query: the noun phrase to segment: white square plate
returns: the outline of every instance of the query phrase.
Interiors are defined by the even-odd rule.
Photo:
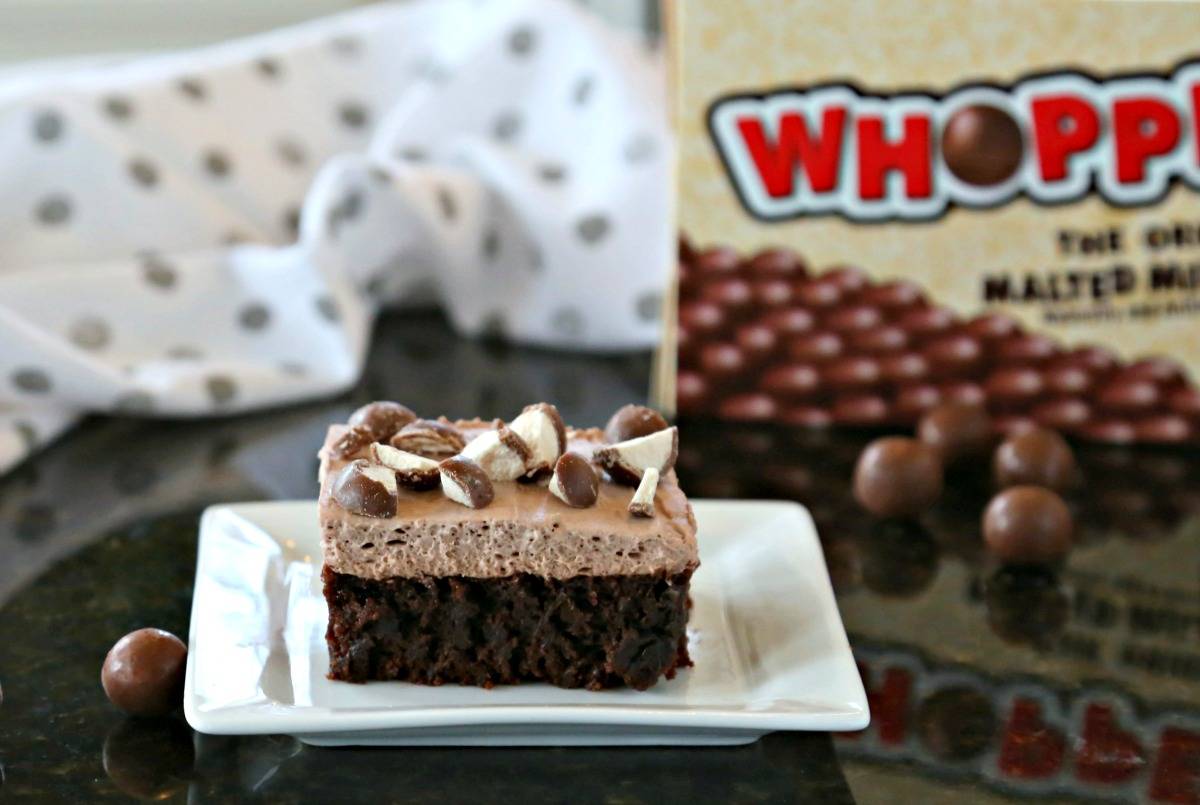
[[[321,554],[315,502],[276,502],[214,506],[202,514],[185,689],[186,720],[198,731],[214,734],[286,733],[312,744],[446,745],[743,744],[775,730],[856,730],[868,725],[867,701],[838,612],[812,520],[804,508],[791,502],[695,501],[701,566],[692,579],[689,649],[695,665],[643,692],[567,690],[541,684],[480,688],[450,685],[431,687],[398,682],[348,683],[327,680],[326,609],[320,582]]]

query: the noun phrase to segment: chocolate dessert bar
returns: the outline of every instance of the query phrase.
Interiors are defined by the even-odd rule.
[[[531,405],[510,422],[426,420],[396,403],[376,402],[357,410],[346,425],[331,425],[320,453],[320,501],[330,679],[349,681],[398,680],[427,684],[456,683],[488,687],[530,681],[593,689],[621,686],[643,689],[691,664],[686,637],[689,581],[698,563],[693,512],[673,473],[679,435],[655,411],[628,406],[615,414],[607,431],[567,428],[552,404]]]

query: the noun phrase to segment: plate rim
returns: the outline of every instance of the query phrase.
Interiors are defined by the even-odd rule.
[[[809,712],[769,709],[787,701],[804,707],[801,699],[773,698],[764,710],[735,709],[729,706],[698,707],[645,704],[514,704],[410,707],[381,709],[366,707],[351,711],[311,705],[281,704],[260,694],[259,699],[202,710],[195,690],[196,652],[189,650],[185,671],[184,712],[187,722],[199,732],[217,735],[287,734],[322,735],[363,731],[403,733],[408,730],[474,726],[497,728],[521,725],[637,727],[753,731],[850,731],[865,728],[871,721],[866,693],[857,671],[853,675],[850,707],[822,706]],[[690,500],[697,510],[711,507],[772,509],[801,518],[807,528],[790,538],[796,540],[812,539],[822,560],[820,569],[813,569],[814,594],[821,610],[836,620],[837,629],[831,629],[834,654],[854,668],[854,659],[811,514],[805,506],[793,501],[745,499],[699,499]],[[197,580],[204,555],[204,536],[212,521],[226,513],[245,518],[254,511],[317,505],[313,499],[222,503],[209,506],[201,513],[196,560]],[[194,584],[189,626],[189,647],[196,645],[198,601]]]

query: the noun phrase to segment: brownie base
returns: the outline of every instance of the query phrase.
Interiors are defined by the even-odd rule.
[[[530,681],[544,681],[561,687],[597,689],[626,686],[641,690],[691,664],[686,637],[691,570],[674,575],[582,576],[559,580],[524,574],[498,578],[432,577],[370,580],[324,568],[322,573],[330,617],[326,634],[330,658],[329,678],[344,681],[399,680],[432,685],[454,683],[486,687]]]

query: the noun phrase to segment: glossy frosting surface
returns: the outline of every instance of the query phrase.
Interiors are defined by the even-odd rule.
[[[674,573],[697,565],[694,516],[672,470],[662,477],[655,498],[655,515],[650,518],[633,517],[627,508],[634,489],[603,479],[595,506],[582,509],[569,507],[547,491],[548,478],[535,483],[495,482],[495,500],[483,509],[470,509],[448,499],[438,490],[418,492],[400,489],[397,515],[392,518],[372,518],[350,513],[329,498],[329,481],[346,460],[329,457],[327,448],[346,428],[336,424],[329,429],[321,455],[322,482],[320,512],[325,563],[336,571],[366,578],[460,575],[474,577],[496,577],[525,572],[550,578],[567,578],[578,575],[614,575]],[[568,450],[590,458],[595,448],[605,444],[601,430],[568,430]],[[474,420],[455,423],[468,439],[491,427],[490,423]]]

